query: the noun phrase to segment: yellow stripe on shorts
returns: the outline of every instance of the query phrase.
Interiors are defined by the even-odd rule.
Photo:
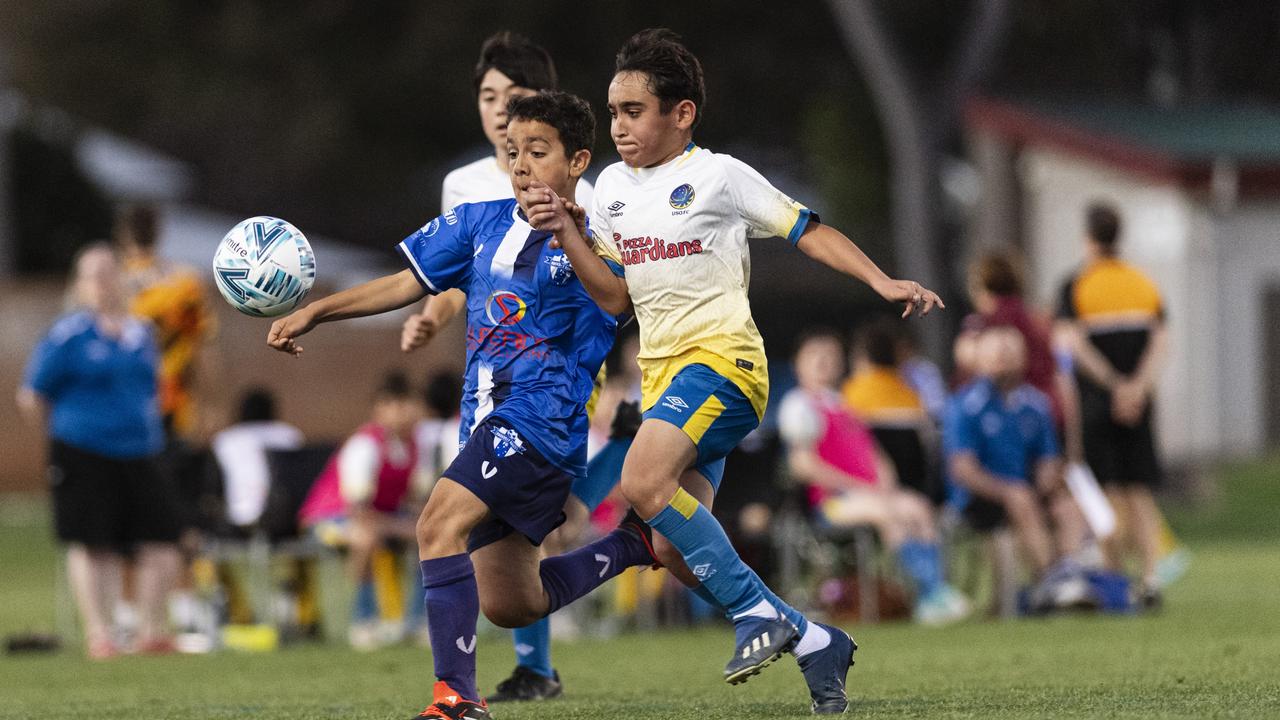
[[[713,394],[700,406],[696,409],[688,421],[683,425],[682,429],[695,445],[699,444],[706,432],[714,422],[725,410],[725,406],[722,401]]]

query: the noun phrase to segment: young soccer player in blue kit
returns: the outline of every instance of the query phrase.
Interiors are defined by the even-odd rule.
[[[806,678],[815,713],[842,713],[848,705],[844,684],[856,646],[845,632],[809,621],[773,594],[740,559],[709,509],[723,473],[725,455],[761,421],[768,393],[768,376],[762,340],[752,318],[746,292],[749,281],[748,237],[784,237],[818,261],[866,282],[887,300],[906,302],[905,317],[918,308],[924,313],[942,304],[937,295],[913,282],[890,279],[843,234],[819,222],[817,215],[778,191],[748,165],[697,146],[692,139],[705,94],[700,63],[669,30],[649,30],[636,34],[620,50],[608,96],[612,137],[623,161],[605,169],[596,183],[590,238],[585,238],[554,191],[541,187],[530,196],[530,217],[537,228],[546,219],[590,294],[610,313],[634,309],[640,330],[645,418],[623,465],[622,490],[639,514],[659,534],[658,557],[676,574],[723,608],[735,624],[736,650],[725,670],[725,680],[736,685],[785,653],[793,652]]]
[[[534,188],[549,188],[572,205],[574,186],[588,164],[595,122],[587,103],[566,93],[552,92],[514,100],[509,109],[508,146],[516,199],[460,205],[425,226],[398,245],[409,269],[324,298],[273,324],[267,343],[279,351],[301,354],[297,339],[320,323],[390,311],[452,287],[464,289],[467,296],[467,372],[461,434],[466,445],[436,485],[418,523],[418,541],[436,681],[433,701],[420,717],[477,720],[490,717],[476,686],[476,622],[480,611],[501,627],[525,626],[589,592],[628,567],[654,562],[647,526],[631,522],[579,550],[541,561],[538,545],[560,522],[573,479],[584,475],[587,426],[585,408],[596,375],[613,341],[616,324],[585,292],[563,252],[550,244],[552,232],[562,229],[552,220],[532,228],[527,211]]]
[[[485,40],[472,76],[482,130],[494,149],[493,154],[448,172],[442,186],[441,211],[466,203],[513,198],[506,144],[507,108],[511,98],[530,96],[540,91],[557,89],[557,72],[549,52],[523,36],[502,30]],[[550,617],[512,631],[517,665],[509,677],[497,684],[496,691],[485,699],[489,702],[542,700],[562,695],[561,678],[552,665]],[[565,506],[566,519],[544,546],[552,553],[577,541],[591,514],[618,482],[628,441],[612,440],[607,450],[589,462],[587,474],[575,482]],[[400,347],[408,353],[430,342],[464,307],[467,295],[460,289],[452,289],[428,298],[421,311],[405,319]],[[583,206],[589,205],[592,185],[580,177],[575,188],[575,200]]]

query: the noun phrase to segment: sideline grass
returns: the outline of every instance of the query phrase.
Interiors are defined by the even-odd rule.
[[[852,629],[863,648],[850,678],[852,712],[862,717],[1015,718],[1280,717],[1280,559],[1274,533],[1216,542],[1197,531],[1193,569],[1167,593],[1167,610],[1158,616],[1123,618],[1076,617],[997,623],[975,621],[936,631],[900,624]],[[200,657],[130,658],[95,665],[68,650],[56,656],[0,658],[0,718],[266,718],[409,718],[427,702],[429,661],[424,651],[404,648],[361,655],[335,645],[260,655],[220,654]],[[498,719],[696,718],[703,720],[807,716],[807,699],[798,670],[786,660],[740,688],[729,688],[718,677],[731,641],[728,629],[670,632],[557,645],[554,655],[569,697],[537,705],[495,707]],[[0,632],[49,625],[52,551],[45,526],[11,507],[0,514]],[[481,686],[490,688],[508,671],[512,652],[506,643],[481,643]]]

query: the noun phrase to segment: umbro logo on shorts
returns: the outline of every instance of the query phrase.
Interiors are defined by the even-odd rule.
[[[664,396],[663,406],[678,412],[682,412],[689,407],[683,399],[677,396]]]

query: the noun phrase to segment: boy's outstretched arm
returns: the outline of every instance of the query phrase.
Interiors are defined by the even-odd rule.
[[[295,340],[320,323],[379,314],[404,307],[422,298],[426,292],[410,270],[406,269],[396,274],[382,277],[339,292],[311,303],[272,324],[267,341],[268,345],[274,349],[299,356],[303,349]]]
[[[595,302],[605,311],[616,316],[626,314],[631,308],[631,301],[625,279],[618,277],[594,251],[589,240],[584,237],[585,217],[583,209],[579,206],[568,207],[558,195],[546,187],[544,199],[531,204],[529,211],[530,225],[536,229],[554,233],[554,242],[563,249],[581,282]]]
[[[906,318],[919,308],[921,315],[927,315],[934,306],[945,309],[945,305],[936,293],[911,280],[896,280],[889,277],[851,240],[841,232],[825,224],[810,222],[804,230],[796,245],[806,254],[834,269],[863,281],[885,299],[891,302],[904,302],[906,306],[902,316]]]

